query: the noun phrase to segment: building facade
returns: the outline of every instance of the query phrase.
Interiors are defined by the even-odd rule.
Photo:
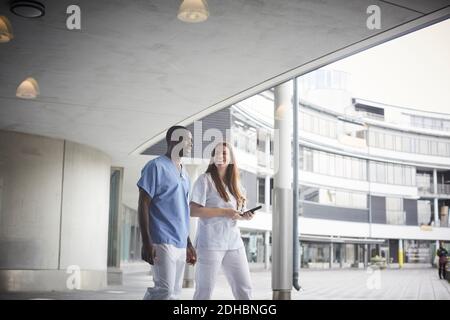
[[[332,70],[318,70],[299,79],[299,156],[298,160],[299,174],[299,231],[301,268],[339,268],[368,266],[376,255],[385,260],[388,265],[418,264],[429,265],[433,263],[437,240],[450,240],[450,232],[448,219],[450,200],[450,114],[432,114],[403,107],[392,106],[353,97],[348,90],[348,74]],[[273,173],[273,144],[277,136],[273,128],[273,90],[268,90],[208,116],[189,126],[194,136],[194,147],[199,151],[187,162],[191,169],[193,181],[205,169],[209,160],[207,149],[214,143],[205,138],[209,130],[214,130],[233,144],[241,171],[242,180],[247,192],[248,206],[262,205],[263,209],[257,213],[252,221],[239,221],[249,262],[263,264],[267,269],[270,265],[270,258]],[[148,155],[163,154],[165,146],[162,141],[144,151]],[[134,222],[124,234],[135,234],[137,226]],[[133,244],[121,244],[127,248],[140,245],[135,239]],[[124,241],[136,237],[123,237]],[[127,208],[128,214],[134,210]]]

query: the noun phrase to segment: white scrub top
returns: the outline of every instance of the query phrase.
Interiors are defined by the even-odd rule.
[[[235,250],[244,247],[237,221],[227,217],[214,217],[210,218],[199,218],[196,237],[194,243],[195,247],[210,250]],[[226,188],[230,201],[227,202],[221,198],[209,173],[204,173],[198,177],[193,186],[191,197],[191,201],[205,207],[216,208],[232,208],[236,210],[237,206],[236,200],[233,195],[229,192],[228,188]]]

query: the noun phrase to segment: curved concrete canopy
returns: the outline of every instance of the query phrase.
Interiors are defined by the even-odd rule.
[[[111,155],[114,163],[118,164],[137,148],[169,126],[217,109],[223,104],[249,94],[246,89],[263,90],[272,82],[281,81],[283,76],[322,57],[338,57],[337,51],[368,38],[376,37],[377,41],[406,32],[418,21],[424,24],[449,13],[447,0],[420,1],[328,0],[323,1],[209,0],[210,18],[203,24],[185,24],[176,19],[176,15],[180,0],[116,0],[76,1],[81,9],[81,31],[71,31],[66,28],[66,8],[74,1],[62,0],[46,0],[46,16],[36,20],[19,18],[10,13],[5,0],[0,5],[0,14],[7,15],[13,26],[15,40],[0,45],[0,129],[16,131],[66,139],[96,147]],[[40,83],[41,95],[35,100],[22,100],[15,98],[15,91],[18,84],[30,75]],[[379,5],[382,15],[382,29],[370,30],[366,27],[367,7],[373,4]]]

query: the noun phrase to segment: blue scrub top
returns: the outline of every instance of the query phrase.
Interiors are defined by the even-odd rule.
[[[136,185],[148,193],[152,200],[149,209],[149,226],[151,239],[154,244],[170,244],[180,248],[186,248],[189,234],[189,195],[190,183],[189,178],[184,169],[180,172],[170,158],[164,155],[148,162],[141,172],[141,177]]]

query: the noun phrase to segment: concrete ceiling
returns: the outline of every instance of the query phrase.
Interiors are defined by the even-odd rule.
[[[0,44],[0,129],[16,131],[66,139],[96,147],[111,155],[114,164],[120,164],[134,150],[166,128],[262,83],[267,83],[276,76],[304,65],[313,60],[428,14],[449,5],[449,1],[438,0],[434,1],[316,0],[209,0],[210,18],[203,24],[187,24],[177,20],[176,15],[180,0],[80,0],[75,2],[81,7],[82,30],[78,31],[67,30],[65,24],[67,7],[73,0],[44,0],[47,10],[46,15],[39,19],[24,19],[9,13],[7,0],[0,3],[0,15],[6,15],[12,23],[15,37],[12,42]],[[40,83],[41,95],[35,100],[28,101],[14,98],[17,85],[30,75]],[[369,30],[366,26],[366,8],[374,3],[381,8],[382,30]]]

